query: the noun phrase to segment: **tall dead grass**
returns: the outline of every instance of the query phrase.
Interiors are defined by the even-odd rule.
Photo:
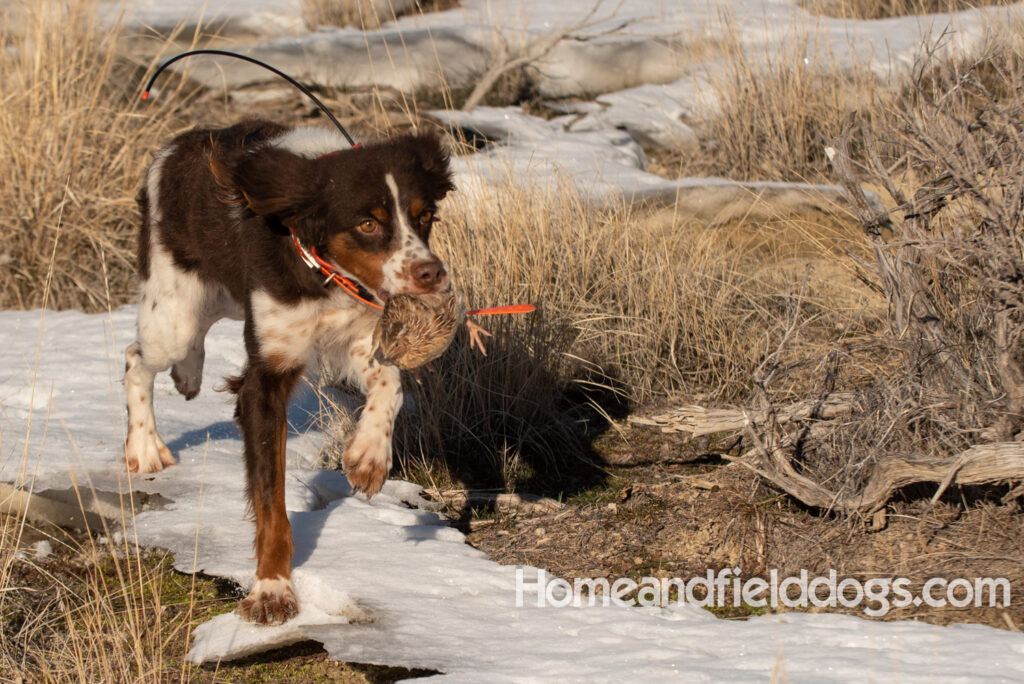
[[[120,681],[166,681],[167,668],[177,669],[181,662],[167,662],[166,653],[181,650],[167,644],[187,643],[194,597],[189,591],[190,577],[174,573],[166,562],[154,561],[125,538],[108,546],[57,533],[51,540],[62,567],[56,569],[47,558],[38,558],[32,549],[19,548],[16,538],[24,521],[14,516],[3,516],[0,561],[0,672],[21,681],[51,682]]]
[[[808,32],[781,51],[768,50],[765,54],[748,53],[742,47],[737,29],[733,29],[728,41],[727,57],[706,75],[713,89],[713,101],[698,124],[703,141],[701,154],[681,153],[676,160],[681,175],[714,175],[739,180],[781,180],[831,183],[831,171],[823,149],[853,115],[870,121],[872,114],[885,106],[889,94],[866,66],[847,68],[838,67],[830,58],[810,60],[806,57],[814,36]]]
[[[805,225],[786,217],[759,225],[742,220],[713,228],[671,213],[627,206],[596,212],[566,187],[547,196],[510,184],[486,201],[458,192],[446,205],[444,223],[436,232],[436,249],[451,266],[457,283],[473,307],[512,302],[535,302],[539,310],[530,316],[480,321],[495,333],[486,359],[458,341],[420,385],[409,383],[415,406],[396,436],[408,464],[435,477],[461,479],[480,486],[550,488],[553,483],[584,477],[589,435],[606,427],[609,414],[658,397],[680,393],[710,400],[736,400],[747,392],[747,380],[768,347],[782,334],[792,294],[804,278],[804,262],[809,258],[823,265],[812,277],[817,311],[811,326],[863,328],[856,314],[846,307],[850,293],[828,264],[833,255],[850,246],[840,226],[808,240]],[[441,475],[430,465],[445,455]]]
[[[383,21],[388,21],[394,18],[390,12],[384,16],[378,15],[377,4],[372,0],[303,0],[302,7],[303,18],[309,30],[315,30],[321,26],[353,26],[364,30],[378,28]]]
[[[836,17],[862,19],[877,19],[898,16],[946,13],[959,11],[983,6],[1011,4],[1017,0],[803,0],[802,6],[813,12]]]
[[[0,244],[0,308],[29,308],[41,305],[43,286],[56,236],[56,216],[63,214],[63,231],[56,248],[50,305],[58,308],[103,309],[111,302],[125,302],[134,295],[135,192],[150,149],[166,136],[172,121],[168,104],[156,103],[142,111],[137,108],[142,68],[120,57],[117,45],[121,28],[98,19],[96,0],[15,2],[0,27],[0,42],[6,49],[0,56],[0,89],[4,93],[0,116],[0,157],[5,161],[0,186]]]

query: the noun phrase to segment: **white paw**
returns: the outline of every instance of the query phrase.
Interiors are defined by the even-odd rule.
[[[177,462],[170,451],[157,436],[154,428],[148,428],[137,426],[129,426],[128,438],[125,443],[125,459],[128,472],[149,473],[162,471],[165,467],[173,465]]]
[[[350,483],[356,490],[361,491],[369,498],[379,492],[386,480],[392,464],[390,439],[381,433],[365,430],[357,432],[351,443],[345,449],[342,459],[345,469],[345,473]]]

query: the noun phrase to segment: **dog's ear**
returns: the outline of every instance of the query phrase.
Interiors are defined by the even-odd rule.
[[[450,156],[437,134],[432,132],[423,132],[411,137],[408,145],[416,156],[423,175],[422,179],[427,190],[435,201],[441,200],[451,191],[455,189],[450,168]]]
[[[219,157],[215,148],[210,157],[210,168],[218,184],[260,216],[276,216],[286,226],[303,220],[316,212],[317,203],[322,196],[322,175],[319,167],[314,161],[276,147],[264,147],[245,151],[231,158]]]

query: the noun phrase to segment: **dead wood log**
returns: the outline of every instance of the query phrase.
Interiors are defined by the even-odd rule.
[[[774,429],[767,430],[770,436],[763,440],[748,426],[748,432],[756,446],[741,456],[729,459],[748,468],[798,500],[809,506],[852,514],[872,515],[886,504],[894,492],[907,485],[924,482],[940,483],[933,497],[934,502],[949,485],[985,485],[1024,481],[1024,443],[1014,442],[986,444],[973,446],[954,458],[924,455],[891,456],[876,464],[865,486],[857,492],[835,492],[797,472],[787,451],[784,438]]]
[[[767,422],[768,410],[747,412],[739,409],[716,409],[692,405],[679,407],[667,412],[652,416],[631,416],[627,419],[632,424],[659,428],[663,433],[688,433],[693,437],[716,433],[741,431],[751,419],[757,423]],[[829,419],[852,412],[855,404],[855,394],[851,392],[838,392],[826,395],[820,399],[797,402],[775,411],[777,421],[781,426],[797,420],[818,419]]]

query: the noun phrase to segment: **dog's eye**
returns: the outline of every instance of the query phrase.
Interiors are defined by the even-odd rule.
[[[436,219],[432,211],[425,211],[419,216],[418,220],[421,227],[425,228],[431,225]]]
[[[361,222],[357,227],[360,231],[366,234],[371,234],[378,231],[380,229],[380,225],[376,220],[368,219]]]

